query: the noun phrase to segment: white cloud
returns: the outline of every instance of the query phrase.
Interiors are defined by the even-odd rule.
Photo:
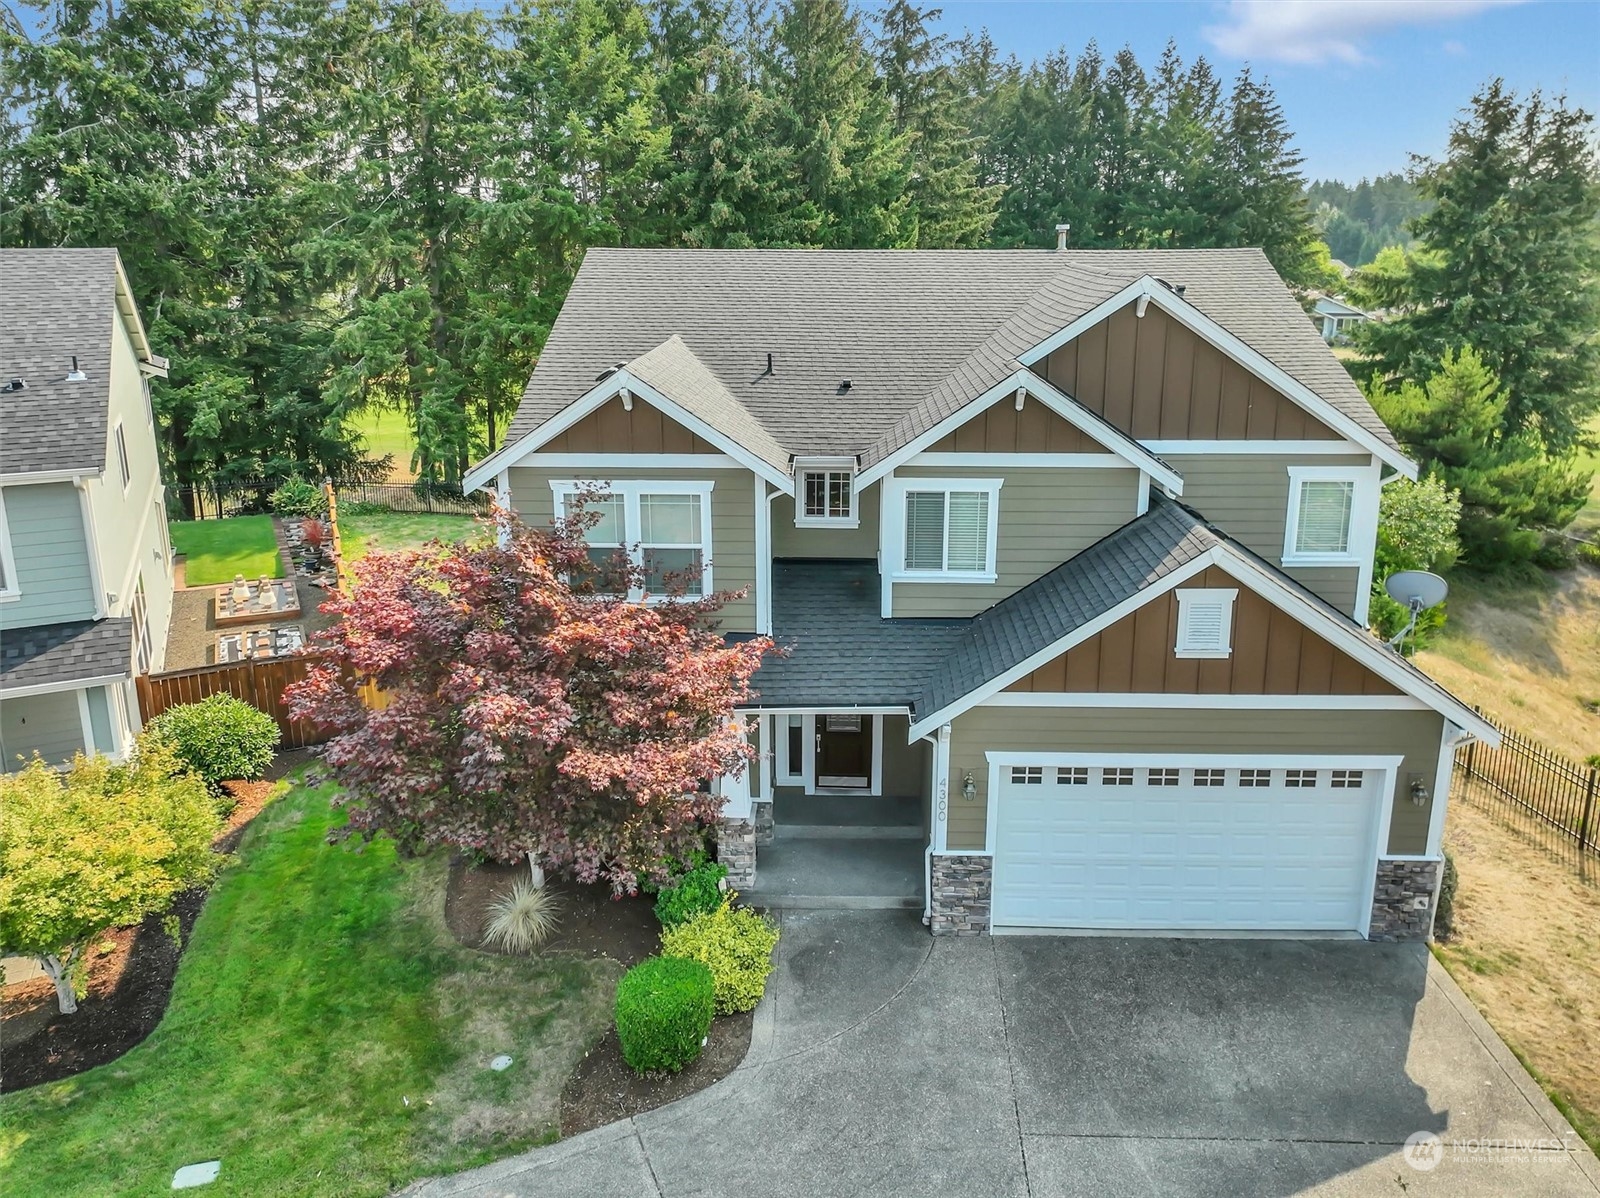
[[[1398,26],[1444,23],[1524,0],[1232,0],[1227,5],[1223,24],[1205,26],[1201,32],[1220,52],[1231,57],[1314,65],[1331,61],[1360,66],[1371,61],[1362,44],[1376,34]]]
[[[1465,56],[1468,52],[1466,47],[1463,42],[1455,39],[1448,39],[1442,45],[1441,49],[1446,54],[1455,57]]]

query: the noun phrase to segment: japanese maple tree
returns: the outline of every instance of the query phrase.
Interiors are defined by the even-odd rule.
[[[459,544],[371,556],[356,565],[353,592],[323,605],[341,620],[320,636],[329,659],[286,692],[292,714],[333,730],[324,761],[341,785],[354,831],[389,835],[407,852],[446,844],[508,863],[523,858],[586,882],[605,878],[618,893],[635,890],[638,872],[658,875],[663,856],[687,854],[724,802],[703,789],[704,779],[742,772],[752,755],[733,718],[734,707],[749,698],[751,677],[773,644],[762,637],[727,645],[710,622],[727,595],[633,603],[618,594],[617,575],[637,592],[644,578],[622,555],[597,567],[582,540],[583,529],[594,520],[579,507],[572,519],[538,530],[498,512],[499,537],[486,533]],[[369,678],[387,701],[369,710],[358,694]]]

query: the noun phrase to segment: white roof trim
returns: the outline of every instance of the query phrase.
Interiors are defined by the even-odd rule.
[[[120,674],[103,675],[80,679],[42,682],[18,687],[0,688],[0,700],[18,699],[42,694],[81,690],[123,683],[133,675],[131,667]]]
[[[524,457],[598,408],[625,389],[647,402],[788,494],[793,494],[793,477],[756,456],[725,433],[704,422],[652,386],[623,368],[609,375],[584,395],[529,432],[485,459],[467,473],[463,481],[463,492],[468,494],[492,483],[501,470],[521,464]]]
[[[1224,544],[1218,545],[1128,598],[939,711],[918,720],[908,731],[910,741],[1002,692],[1007,686],[1209,567],[1218,566],[1388,682],[1491,746],[1499,746],[1500,732],[1470,708],[1441,689],[1417,678],[1394,653],[1359,629],[1333,617]]]
[[[1146,296],[1172,317],[1341,434],[1411,480],[1419,475],[1416,463],[1388,445],[1232,333],[1147,274],[1017,357],[1028,367],[1118,311]]]
[[[933,427],[860,473],[857,486],[864,487],[879,479],[992,406],[1022,389],[1080,430],[1165,486],[1175,494],[1182,495],[1183,477],[1145,447],[1093,413],[1030,370],[1021,368],[941,421]]]

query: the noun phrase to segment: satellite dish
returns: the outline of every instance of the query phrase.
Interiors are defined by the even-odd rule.
[[[1385,591],[1398,603],[1417,610],[1423,610],[1437,606],[1444,601],[1448,594],[1448,583],[1436,574],[1425,571],[1400,571],[1390,576],[1385,582]]]
[[[1406,607],[1411,615],[1407,625],[1387,643],[1392,647],[1399,647],[1416,626],[1421,613],[1442,603],[1448,595],[1448,583],[1442,578],[1428,571],[1400,571],[1390,576],[1384,583],[1386,592],[1392,599]]]

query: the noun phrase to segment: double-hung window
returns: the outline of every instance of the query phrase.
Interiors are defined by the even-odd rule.
[[[796,461],[797,495],[795,524],[800,527],[815,526],[857,527],[859,523],[854,486],[854,458],[813,458]]]
[[[1363,468],[1325,467],[1291,467],[1287,520],[1283,561],[1287,564],[1358,564],[1364,555],[1370,555],[1375,534],[1378,482],[1375,471]]]
[[[678,595],[695,598],[711,592],[711,483],[670,480],[629,480],[598,483],[552,481],[557,513],[564,516],[574,510],[579,493],[585,491],[583,507],[598,518],[583,534],[590,558],[601,572],[599,587],[606,590],[605,571],[622,554],[643,573],[628,595],[635,600],[657,600]]]
[[[16,568],[6,515],[4,491],[0,491],[0,602],[21,599],[21,593],[18,583]]]
[[[903,530],[899,545],[892,549],[900,556],[895,577],[902,582],[928,580],[994,582],[995,574],[999,481],[907,479],[897,486]]]

